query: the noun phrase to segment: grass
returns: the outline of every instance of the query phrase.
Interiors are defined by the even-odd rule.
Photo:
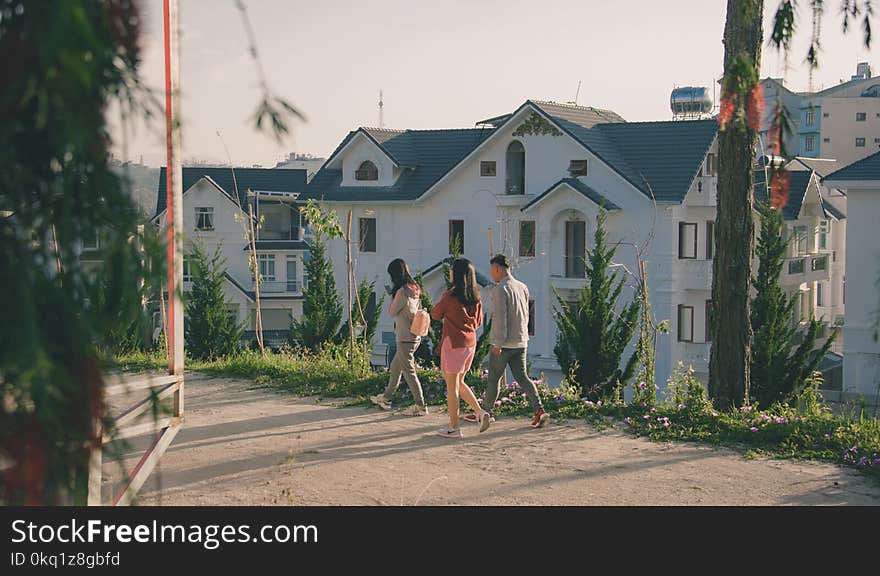
[[[750,457],[790,458],[828,461],[855,468],[880,481],[880,421],[866,414],[864,408],[853,408],[844,414],[833,414],[821,399],[817,382],[813,382],[788,404],[778,404],[765,409],[749,408],[724,412],[716,411],[692,373],[681,369],[671,378],[665,398],[655,403],[626,403],[618,399],[595,401],[582,398],[575,387],[564,384],[556,389],[539,389],[543,404],[556,421],[585,420],[599,429],[620,426],[636,435],[658,441],[686,441],[733,448]],[[262,358],[259,353],[249,352],[213,361],[188,361],[188,368],[216,376],[242,379],[297,395],[352,399],[346,405],[369,405],[368,397],[382,391],[387,383],[387,374],[349,369],[349,358],[341,348],[332,348],[321,353],[269,352]],[[503,389],[494,409],[496,415],[520,416],[531,415],[531,407],[514,382]],[[140,371],[165,368],[165,354],[136,353],[116,358],[116,367],[123,370]],[[438,370],[426,369],[418,373],[428,405],[446,405],[446,387]],[[412,404],[412,396],[406,384],[402,382],[394,402],[396,408]],[[468,375],[467,380],[479,398],[484,393],[486,376]],[[361,365],[362,358],[355,358],[355,366]]]

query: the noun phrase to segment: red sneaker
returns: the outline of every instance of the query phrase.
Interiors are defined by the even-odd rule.
[[[539,408],[535,413],[531,425],[534,428],[542,428],[546,426],[550,419],[550,416],[542,409],[544,408]]]

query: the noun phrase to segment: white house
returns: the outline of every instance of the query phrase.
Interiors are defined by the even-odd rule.
[[[657,340],[656,381],[663,383],[679,361],[692,366],[703,381],[708,377],[709,337],[707,327],[711,290],[716,188],[716,121],[708,120],[627,123],[614,112],[587,107],[529,100],[511,113],[478,122],[475,128],[451,130],[397,130],[360,128],[349,133],[310,182],[305,196],[318,200],[344,218],[352,210],[356,276],[388,282],[386,267],[391,258],[404,257],[414,271],[426,272],[426,286],[435,298],[443,290],[439,263],[448,256],[454,238],[461,240],[464,255],[474,261],[482,277],[488,276],[489,251],[504,252],[514,260],[514,274],[528,284],[533,299],[529,359],[533,373],[543,370],[553,382],[563,378],[553,352],[557,334],[554,320],[555,290],[565,299],[585,284],[582,259],[592,238],[600,205],[606,208],[609,241],[620,243],[614,263],[623,274],[637,269],[634,245],[641,245],[654,230],[647,257],[652,309],[657,318],[671,320],[672,333]],[[820,191],[819,176],[803,165],[804,174],[792,176],[801,192],[790,197],[786,221],[807,240],[796,245],[785,281],[791,290],[810,290],[803,303],[821,306],[804,312],[835,318],[842,310],[842,295],[837,286],[816,288],[816,282],[830,282],[834,271],[832,249],[842,249],[842,240],[828,237],[827,222],[822,240],[817,240],[822,221],[841,221],[844,209],[834,212]],[[380,359],[394,336],[389,318],[381,318],[374,354]],[[344,242],[330,243],[339,286],[344,287]],[[626,296],[634,296],[634,282],[628,281]]]
[[[876,239],[874,226],[880,221],[880,153],[876,153],[859,161],[831,173],[824,178],[824,185],[840,190],[846,194],[848,207],[847,242],[847,259],[849,271],[846,294],[848,314],[844,329],[844,378],[843,389],[845,398],[862,395],[876,402],[880,401],[880,344],[878,340],[878,324],[880,309],[880,247]]]
[[[303,264],[309,253],[296,200],[306,187],[306,170],[239,168],[232,169],[209,167],[185,167],[183,171],[184,253],[189,252],[195,242],[201,243],[210,256],[219,247],[225,260],[226,272],[225,293],[231,312],[246,328],[245,336],[252,340],[254,332],[255,291],[253,277],[248,264],[248,249],[244,234],[249,219],[249,205],[254,210],[257,254],[262,281],[260,285],[261,314],[265,341],[269,344],[278,345],[286,341],[291,317],[299,318],[302,312]],[[153,220],[158,227],[165,227],[166,187],[165,168],[161,169],[158,187],[156,210]],[[191,279],[188,262],[184,259],[184,291],[191,287]]]

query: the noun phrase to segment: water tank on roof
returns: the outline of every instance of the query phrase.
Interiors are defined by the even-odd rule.
[[[712,113],[713,105],[713,99],[707,87],[679,87],[672,90],[670,98],[670,107],[674,118],[679,119],[686,119],[701,118]]]

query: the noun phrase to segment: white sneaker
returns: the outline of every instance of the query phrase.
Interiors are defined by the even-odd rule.
[[[464,438],[460,429],[454,429],[447,427],[437,430],[437,435],[445,438],[458,439]]]
[[[391,410],[391,404],[389,400],[385,398],[384,394],[380,394],[375,396],[370,397],[370,401],[377,406],[382,409],[387,411]]]
[[[427,407],[420,408],[420,407],[414,404],[409,407],[403,410],[400,414],[407,416],[424,416],[428,415],[428,411]]]

